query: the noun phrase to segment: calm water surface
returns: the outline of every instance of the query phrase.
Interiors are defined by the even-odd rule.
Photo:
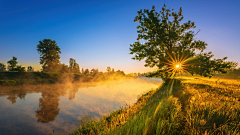
[[[58,134],[61,133],[66,134],[77,128],[75,125],[78,119],[90,112],[97,116],[108,114],[110,110],[114,110],[127,103],[131,105],[137,101],[137,96],[154,88],[160,87],[161,79],[154,79],[140,78],[138,79],[130,79],[110,81],[98,83],[65,84],[53,85],[26,86],[8,87],[0,87],[0,133],[1,135],[35,134],[33,135],[42,134],[47,134],[53,131]]]

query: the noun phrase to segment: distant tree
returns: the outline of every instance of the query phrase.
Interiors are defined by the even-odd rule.
[[[169,77],[174,77],[176,73],[184,71],[192,74],[197,74],[206,77],[212,77],[215,72],[224,73],[230,68],[236,66],[236,63],[232,62],[226,62],[227,56],[222,59],[212,59],[213,55],[211,53],[203,53],[207,45],[208,44],[203,41],[193,39],[196,34],[198,34],[191,30],[196,27],[194,22],[189,21],[185,23],[182,23],[183,17],[182,12],[182,8],[180,8],[179,12],[173,12],[173,8],[172,10],[166,8],[165,3],[160,12],[155,12],[155,6],[153,6],[151,10],[146,9],[138,11],[138,16],[135,17],[134,22],[139,22],[137,33],[138,33],[137,42],[130,44],[130,54],[136,54],[132,59],[142,61],[140,60],[145,60],[145,67],[157,67],[159,70],[149,75],[151,77],[155,76],[159,76],[164,79],[166,79]]]
[[[21,72],[21,73],[25,72],[25,67],[20,66],[22,65],[17,65],[15,69],[15,71]]]
[[[71,72],[73,72],[75,63],[76,63],[75,59],[71,58],[70,57],[69,64],[69,68]]]
[[[118,70],[115,72],[118,74],[125,75],[124,71]]]
[[[60,64],[61,67],[60,72],[63,73],[68,73],[69,70],[68,67],[69,69],[68,65],[62,64]]]
[[[30,66],[29,65],[27,71],[29,72],[33,72],[35,70]]]
[[[94,75],[99,74],[99,70],[97,69],[95,69],[95,73],[93,74],[96,74]]]
[[[112,69],[112,73],[114,73],[115,72],[113,67]]]
[[[54,39],[53,41],[50,39],[45,39],[41,41],[39,41],[39,44],[37,46],[37,50],[40,55],[40,64],[42,64],[42,68],[44,72],[55,72],[55,71],[60,68],[58,68],[60,63],[59,58],[60,60],[60,55],[59,55],[61,52],[59,47],[58,47],[56,42],[55,41]]]
[[[110,73],[111,72],[111,68],[109,67],[107,67],[107,72]]]
[[[75,68],[75,73],[80,73],[80,68],[78,63],[76,63]]]
[[[0,63],[0,71],[5,71],[6,69],[6,65],[5,65],[2,63]]]
[[[93,68],[90,73],[94,75],[96,75],[98,73],[98,69],[95,69]]]
[[[91,68],[90,74],[94,74],[95,70],[94,67],[92,70]]]
[[[85,75],[89,74],[89,69],[85,69],[84,74],[87,74]]]
[[[9,64],[8,67],[9,71],[14,71],[18,62],[17,63],[17,58],[13,56],[12,59],[7,62]]]
[[[80,64],[76,63],[76,60],[72,58],[70,58],[69,63],[69,68],[71,72],[76,73],[80,73],[80,70],[79,65]]]
[[[80,73],[84,74],[85,71],[82,67],[82,72]]]

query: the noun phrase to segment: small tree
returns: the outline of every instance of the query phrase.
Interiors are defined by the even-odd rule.
[[[18,61],[17,63],[17,58],[13,56],[12,59],[7,62],[9,64],[8,67],[9,71],[15,71],[15,69],[17,65]]]
[[[89,74],[89,69],[85,69],[84,74],[87,74],[85,75]]]
[[[5,65],[2,63],[0,63],[0,71],[5,71],[6,69],[6,65]]]
[[[98,73],[98,69],[95,69],[93,68],[90,73],[94,75],[96,75]]]
[[[39,44],[37,46],[37,50],[40,55],[40,64],[42,64],[42,70],[45,72],[53,72],[57,69],[59,69],[59,65],[60,63],[59,58],[60,60],[60,56],[59,54],[61,53],[60,49],[57,45],[56,41],[54,39],[53,41],[50,39],[45,39],[41,41],[39,41]]]
[[[115,72],[118,74],[125,75],[124,71],[118,70]]]
[[[76,63],[75,66],[75,73],[80,73],[80,68],[78,63]]]
[[[27,71],[29,72],[33,72],[35,70],[30,66],[29,65]]]
[[[82,67],[82,72],[80,73],[84,74],[84,69]]]
[[[75,59],[71,58],[69,60],[69,68],[71,72],[73,72],[75,63],[76,63]]]
[[[25,67],[20,66],[22,65],[17,65],[15,69],[15,71],[17,71],[21,73],[25,72]]]
[[[138,11],[138,16],[136,16],[134,22],[140,22],[139,26],[137,26],[138,31],[138,37],[136,42],[130,45],[130,54],[136,54],[132,59],[142,61],[140,60],[145,60],[145,67],[157,67],[159,70],[149,75],[150,77],[159,76],[164,79],[166,79],[169,77],[173,77],[179,72],[187,72],[192,74],[197,74],[206,77],[212,77],[215,72],[226,73],[226,70],[237,65],[233,62],[225,62],[227,56],[222,59],[210,59],[214,56],[210,53],[202,53],[208,44],[203,41],[193,39],[196,34],[198,34],[191,30],[196,27],[194,22],[189,21],[185,23],[182,23],[183,17],[182,12],[182,8],[180,8],[179,12],[172,12],[174,11],[166,8],[165,3],[160,12],[156,12],[154,5],[151,10],[146,9]],[[196,53],[197,50],[201,53]]]
[[[69,63],[69,68],[71,72],[76,73],[80,73],[80,70],[79,65],[80,64],[76,63],[76,60],[72,58],[70,58]]]
[[[91,68],[90,74],[94,74],[95,70],[94,67],[92,70]]]
[[[109,67],[108,66],[106,70],[109,74],[111,72],[111,68]]]

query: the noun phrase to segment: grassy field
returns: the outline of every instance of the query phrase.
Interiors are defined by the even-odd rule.
[[[180,77],[172,81],[174,83],[163,84],[158,89],[152,90],[138,98],[137,103],[132,106],[126,106],[112,112],[108,115],[97,119],[91,114],[82,117],[82,118],[79,122],[80,126],[76,131],[70,134],[74,135],[83,134],[115,134],[130,135],[134,134],[137,135],[144,134],[142,135],[162,134],[175,135],[179,134],[196,135],[213,135],[217,134],[232,135],[236,135],[240,134],[240,81],[232,80],[226,80],[198,78]]]

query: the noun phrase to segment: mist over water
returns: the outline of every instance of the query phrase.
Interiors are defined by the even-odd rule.
[[[53,129],[55,133],[65,133],[76,129],[75,124],[78,118],[79,119],[90,112],[97,116],[108,114],[110,110],[118,109],[120,106],[124,106],[125,104],[132,105],[137,101],[137,97],[150,90],[158,87],[162,83],[161,79],[151,78],[144,78],[132,79],[123,79],[100,82],[84,83],[72,83],[48,85],[39,85],[8,87],[1,87],[0,92],[0,133],[9,135],[14,134],[46,134],[51,133]]]

